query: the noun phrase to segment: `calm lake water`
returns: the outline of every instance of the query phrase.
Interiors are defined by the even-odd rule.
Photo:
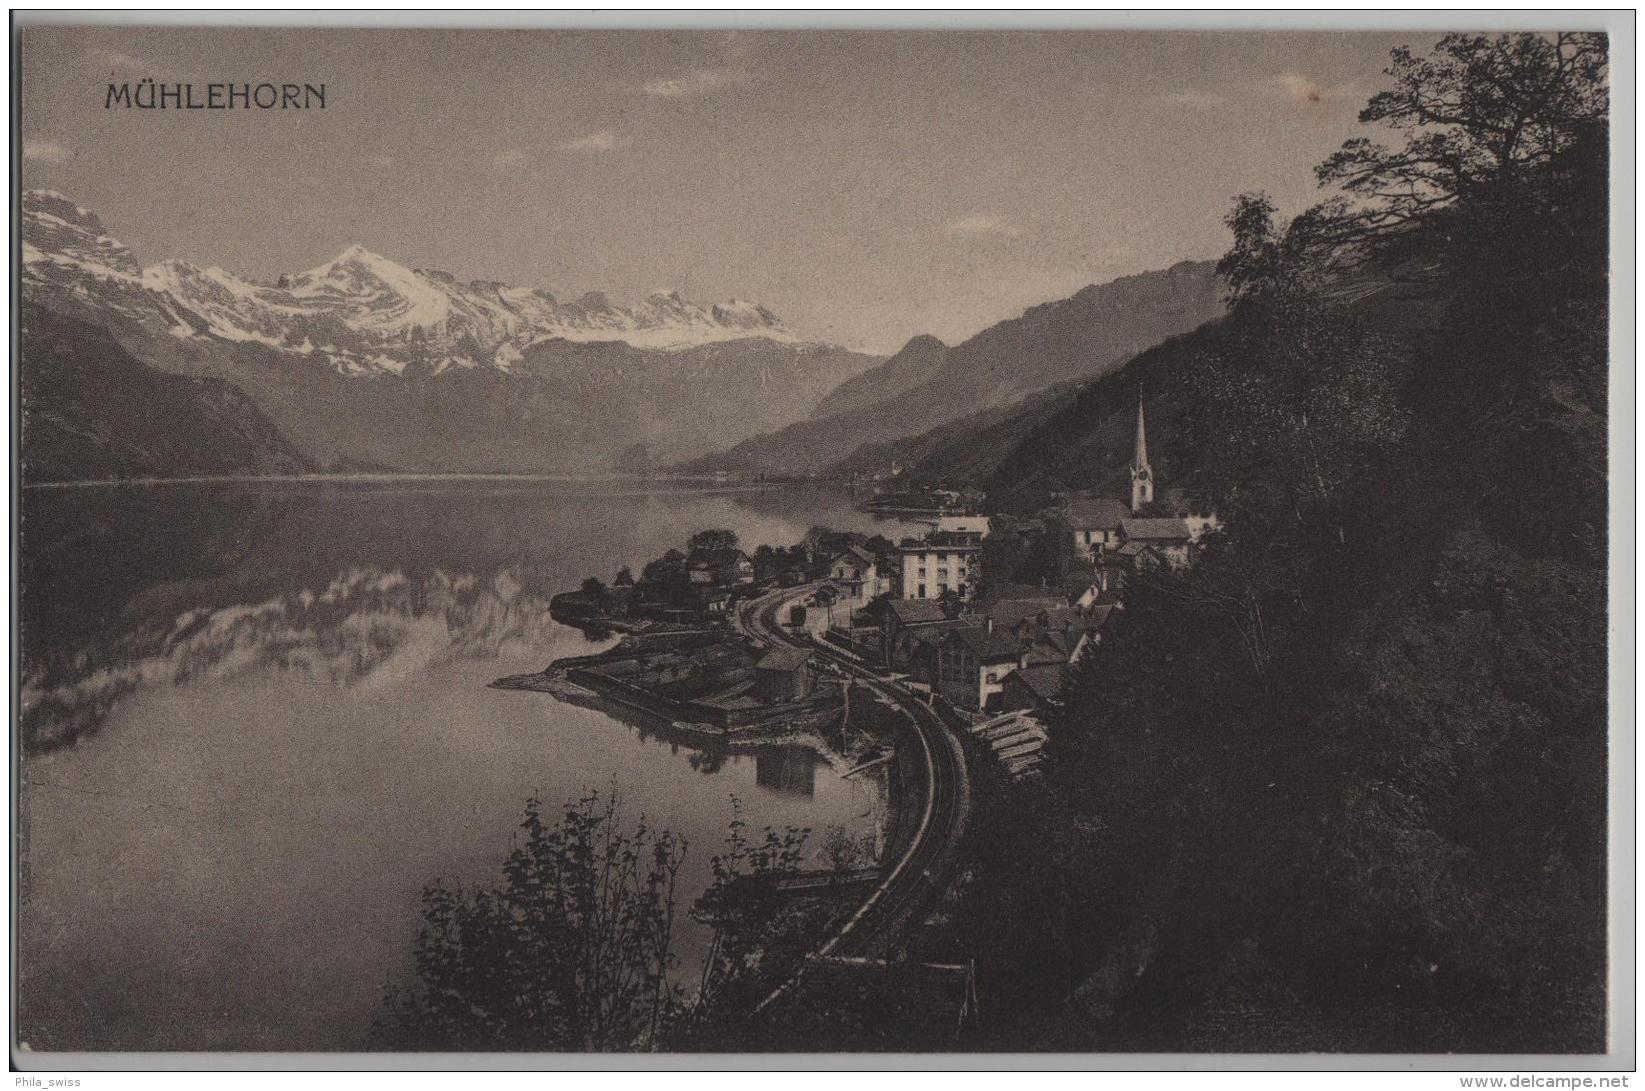
[[[21,620],[24,657],[19,1037],[36,1049],[360,1049],[386,982],[407,974],[423,885],[437,878],[475,882],[497,876],[528,795],[554,807],[590,788],[620,790],[629,812],[682,831],[690,841],[685,903],[702,890],[737,795],[752,824],[871,829],[883,811],[883,786],[868,776],[843,780],[818,752],[793,745],[739,755],[705,753],[632,724],[538,694],[487,689],[493,679],[600,647],[548,618],[548,598],[592,573],[608,581],[620,563],[635,567],[706,527],[731,527],[747,545],[795,543],[813,523],[898,534],[904,529],[852,511],[848,495],[816,489],[728,491],[485,481],[149,485],[27,491],[22,503]],[[703,936],[689,922],[681,950],[688,973],[697,966]]]

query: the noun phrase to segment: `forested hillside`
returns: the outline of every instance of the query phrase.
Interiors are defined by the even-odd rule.
[[[978,958],[979,988],[995,1017],[979,1046],[1032,1041],[1044,1049],[1600,1052],[1606,1041],[1607,44],[1602,36],[1446,36],[1428,56],[1399,49],[1360,119],[1368,128],[1317,170],[1335,196],[1284,225],[1261,194],[1239,197],[1229,218],[1234,244],[1219,266],[1232,298],[1227,320],[1162,345],[1081,393],[1024,439],[989,478],[999,497],[1103,477],[1110,423],[1146,387],[1160,475],[1216,508],[1225,524],[1190,570],[1135,579],[1115,635],[1081,661],[1051,741],[1050,775],[1038,786],[996,789],[980,801],[971,848],[976,863],[959,918]]]
[[[22,324],[22,338],[29,347],[30,366],[20,370],[23,429],[22,475],[25,482],[135,478],[161,476],[299,473],[313,469],[309,462],[243,392],[226,381],[169,374],[137,361],[102,327],[45,310],[32,311]]]
[[[839,473],[841,461],[879,473],[890,462],[873,463],[876,455],[901,459],[899,441],[936,429],[939,435],[973,431],[975,425],[1007,419],[1020,409],[1033,414],[1050,391],[1106,374],[1141,350],[1222,315],[1221,285],[1210,262],[1183,261],[1167,268],[1086,287],[1070,297],[1032,307],[1018,317],[1002,321],[950,348],[931,337],[916,337],[890,359],[842,385],[825,399],[811,418],[775,432],[752,437],[721,453],[695,460],[682,468],[694,472],[722,470],[744,473]]]

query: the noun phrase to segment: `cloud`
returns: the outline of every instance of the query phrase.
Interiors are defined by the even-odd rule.
[[[1184,89],[1165,96],[1166,101],[1181,105],[1197,108],[1203,108],[1218,105],[1225,101],[1221,95],[1190,89]]]
[[[69,148],[57,141],[34,138],[25,138],[23,149],[23,159],[32,161],[55,164],[67,163],[73,157],[73,153]]]
[[[731,68],[720,67],[696,69],[681,76],[657,78],[645,82],[641,88],[648,95],[664,98],[685,98],[712,94],[726,89],[742,82],[745,77],[741,72]]]
[[[492,164],[495,169],[502,172],[514,170],[525,163],[528,158],[524,152],[515,148],[510,148],[499,152],[492,157]]]
[[[959,238],[1012,237],[1019,235],[1020,231],[1000,216],[991,214],[977,214],[947,223],[945,230],[948,235]]]
[[[577,138],[562,141],[557,146],[561,151],[577,153],[601,153],[616,150],[626,145],[626,140],[614,131],[605,129]]]
[[[1293,101],[1301,103],[1318,103],[1358,97],[1360,93],[1356,84],[1350,83],[1328,88],[1301,74],[1292,72],[1282,74],[1273,78],[1271,85]]]
[[[373,155],[364,157],[360,160],[364,165],[376,169],[387,169],[393,166],[395,161],[393,157],[388,155]]]

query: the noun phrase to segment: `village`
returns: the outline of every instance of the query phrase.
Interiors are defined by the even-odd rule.
[[[729,531],[705,530],[634,574],[624,567],[609,586],[595,578],[553,600],[555,617],[592,635],[625,634],[615,649],[556,662],[544,675],[564,695],[568,683],[666,718],[682,730],[744,738],[818,731],[851,705],[851,682],[839,665],[846,662],[896,682],[967,726],[967,733],[1012,779],[1033,775],[1073,666],[1108,634],[1130,581],[1142,572],[1189,567],[1215,519],[1157,488],[1147,446],[1145,410],[1139,401],[1128,498],[1074,494],[1037,518],[955,512],[933,513],[926,534],[899,539],[817,527],[792,547],[757,546],[750,554]],[[859,733],[846,761],[873,760],[893,739],[881,732]],[[780,642],[765,637],[754,624],[763,613]]]

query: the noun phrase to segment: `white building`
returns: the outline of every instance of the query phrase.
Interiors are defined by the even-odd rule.
[[[898,549],[900,573],[899,597],[906,599],[940,599],[947,591],[953,591],[962,601],[973,593],[980,574],[978,559],[980,544],[971,535],[936,532],[923,541],[906,540]]]

